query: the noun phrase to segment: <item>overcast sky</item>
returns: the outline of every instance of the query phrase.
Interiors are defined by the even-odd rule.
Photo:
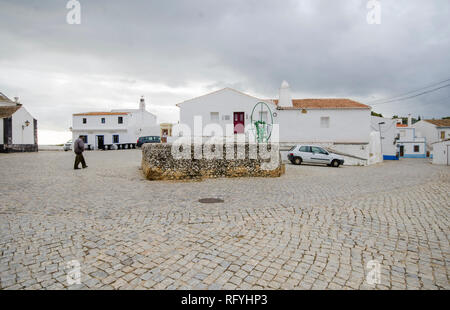
[[[109,110],[115,108],[137,108],[140,96],[145,95],[148,110],[158,115],[159,121],[178,121],[176,103],[228,86],[262,98],[276,98],[282,80],[288,80],[295,98],[347,97],[365,103],[415,90],[450,78],[450,0],[381,0],[381,25],[367,24],[367,0],[330,0],[264,1],[229,0],[143,1],[81,0],[81,25],[71,25],[66,22],[66,0],[0,0],[0,91],[12,98],[16,96],[38,120],[41,143],[56,143],[70,136],[71,115],[76,112]],[[428,118],[450,116],[450,86],[413,99],[374,106],[374,110],[386,116],[411,114]]]

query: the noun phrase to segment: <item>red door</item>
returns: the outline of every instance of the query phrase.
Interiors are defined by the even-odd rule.
[[[245,113],[243,112],[234,112],[234,132],[235,134],[244,133],[244,117]]]

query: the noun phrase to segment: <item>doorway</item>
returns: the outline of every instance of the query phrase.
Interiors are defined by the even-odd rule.
[[[104,136],[102,135],[98,135],[96,136],[97,138],[97,148],[100,149],[104,150],[105,149],[104,142]]]
[[[234,134],[237,134],[244,133],[245,122],[244,120],[245,112],[234,112]]]
[[[404,155],[404,147],[402,144],[400,147],[400,152],[399,150],[400,154],[400,157],[403,157]]]

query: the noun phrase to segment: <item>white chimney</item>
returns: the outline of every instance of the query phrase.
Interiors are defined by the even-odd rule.
[[[408,114],[408,121],[407,124],[409,128],[412,124],[412,119],[411,114]]]
[[[285,81],[283,81],[280,88],[279,93],[279,97],[278,106],[281,107],[293,107],[291,93],[289,84]]]
[[[146,106],[145,105],[145,100],[143,95],[140,100],[139,109],[141,110],[145,110]]]

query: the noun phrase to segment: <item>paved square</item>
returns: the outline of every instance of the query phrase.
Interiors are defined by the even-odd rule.
[[[450,167],[434,166],[424,159],[407,159],[365,167],[342,167],[338,169],[319,166],[287,166],[285,175],[280,178],[211,179],[200,182],[151,182],[144,179],[139,170],[141,154],[139,150],[85,152],[88,169],[72,170],[74,154],[70,152],[52,152],[0,154],[0,289],[72,289],[85,288],[120,289],[420,289],[449,289],[449,249]],[[370,271],[366,265],[371,259],[380,262],[380,284],[370,285],[365,279]],[[67,274],[73,271],[66,266],[70,260],[77,260],[81,267],[81,284],[68,285]],[[198,198],[220,197],[226,202],[215,204],[200,204]]]

